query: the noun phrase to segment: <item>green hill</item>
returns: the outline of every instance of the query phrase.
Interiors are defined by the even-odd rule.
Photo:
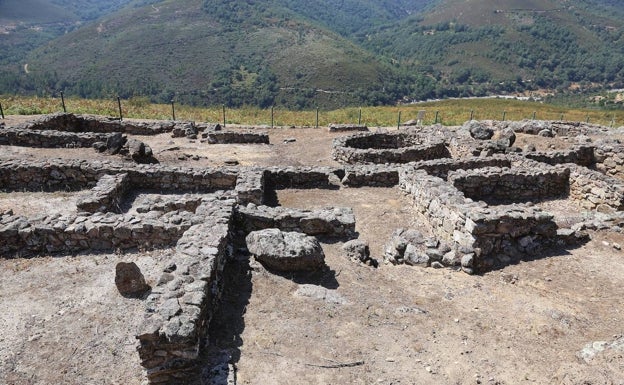
[[[624,3],[616,0],[281,0],[24,0],[42,5],[31,15],[17,15],[16,0],[0,0],[0,11],[13,8],[13,24],[5,35],[0,35],[0,47],[6,54],[0,57],[0,92],[35,93],[54,93],[60,90],[83,97],[146,96],[155,101],[166,102],[174,98],[181,102],[199,105],[280,105],[291,108],[389,104],[404,100],[536,91],[582,92],[607,87],[624,88]]]
[[[36,50],[26,58],[29,73],[2,77],[26,90],[44,87],[51,91],[61,89],[85,97],[99,97],[119,94],[124,97],[146,94],[155,100],[166,101],[174,97],[183,102],[198,104],[224,103],[231,106],[249,104],[268,106],[274,103],[296,108],[315,105],[332,106],[354,103],[390,103],[396,95],[388,96],[381,90],[393,88],[399,81],[397,70],[377,60],[375,56],[335,33],[312,24],[288,9],[277,6],[268,7],[262,2],[243,1],[229,2],[206,0],[170,0],[139,7],[129,7],[65,35]]]

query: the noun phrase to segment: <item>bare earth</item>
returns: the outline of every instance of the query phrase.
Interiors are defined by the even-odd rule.
[[[346,188],[339,190],[279,190],[278,201],[284,207],[309,208],[341,205],[354,208],[359,236],[370,243],[372,256],[381,262],[378,269],[351,261],[341,254],[341,243],[323,243],[328,270],[317,275],[274,275],[242,254],[227,269],[227,284],[222,307],[211,328],[211,344],[228,350],[236,367],[238,384],[619,384],[624,384],[624,351],[606,350],[587,362],[579,358],[579,352],[593,341],[614,341],[624,334],[624,253],[612,245],[624,245],[624,235],[610,232],[592,233],[592,241],[582,247],[476,276],[448,270],[382,264],[383,246],[397,227],[414,227],[425,233],[431,230],[412,211],[410,201],[395,188]],[[122,298],[114,284],[116,262],[136,261],[152,286],[167,261],[169,250],[128,253],[45,257],[30,259],[0,259],[0,384],[142,384],[143,376],[136,351],[135,330],[145,310],[141,300]],[[330,134],[324,129],[295,129],[277,128],[269,130],[272,145],[214,145],[167,136],[139,137],[153,148],[156,156],[163,164],[179,164],[193,167],[222,166],[225,159],[236,159],[242,165],[337,165],[331,158],[331,139],[341,134]],[[0,209],[31,217],[44,213],[75,211],[75,193],[0,193]],[[0,159],[47,157],[117,160],[88,149],[39,149],[1,147]],[[573,216],[583,214],[567,204],[545,202],[544,206]],[[285,138],[297,138],[295,143],[284,143]]]

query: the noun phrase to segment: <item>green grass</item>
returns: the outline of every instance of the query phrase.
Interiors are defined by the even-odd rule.
[[[400,111],[402,123],[417,118],[419,111],[425,111],[424,124],[433,124],[438,112],[438,123],[451,126],[460,125],[469,120],[471,115],[477,120],[502,120],[504,114],[506,120],[532,119],[534,114],[537,120],[558,120],[583,121],[609,126],[613,120],[615,126],[624,125],[624,110],[583,109],[569,108],[534,102],[499,99],[461,99],[388,107],[366,107],[361,109],[362,123],[370,127],[397,126]],[[0,96],[0,102],[6,115],[20,115],[47,114],[63,111],[60,98],[23,97],[19,96]],[[122,101],[123,118],[151,119],[166,120],[173,118],[171,105],[163,104],[151,104],[141,97]],[[119,114],[116,100],[94,100],[69,98],[65,100],[68,112],[79,114],[92,114],[117,117]],[[226,109],[226,124],[271,125],[271,109],[248,108]],[[202,108],[175,104],[176,119],[189,121],[223,123],[223,111],[221,107]],[[291,111],[276,108],[273,112],[274,126],[315,126],[317,110]],[[329,111],[319,110],[319,125],[358,123],[360,112],[360,108],[345,108]]]

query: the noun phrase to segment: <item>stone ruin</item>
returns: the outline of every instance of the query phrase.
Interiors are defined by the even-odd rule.
[[[276,190],[375,187],[395,187],[412,200],[414,219],[430,226],[429,235],[412,229],[398,229],[387,242],[383,257],[388,264],[405,263],[419,266],[460,269],[470,274],[479,274],[526,259],[543,257],[553,250],[572,247],[587,240],[586,230],[621,230],[624,224],[624,145],[609,136],[612,131],[600,126],[569,122],[541,121],[503,122],[469,122],[462,127],[404,127],[397,132],[357,133],[334,140],[333,156],[341,167],[228,167],[203,169],[138,162],[70,160],[0,160],[0,184],[2,191],[80,191],[75,215],[47,214],[26,218],[9,211],[0,212],[0,256],[6,258],[132,249],[171,248],[174,252],[156,285],[145,295],[145,319],[136,336],[139,342],[138,353],[150,384],[182,382],[204,347],[209,325],[223,290],[223,269],[233,254],[233,239],[266,229],[302,233],[312,237],[345,241],[357,239],[354,213],[349,207],[330,207],[320,210],[288,209],[270,203]],[[268,134],[222,130],[216,125],[198,125],[187,122],[132,123],[58,113],[15,127],[0,127],[0,145],[89,147],[126,134],[151,135],[171,132],[175,136],[203,137],[210,143],[268,143]],[[541,152],[514,147],[514,133],[556,136],[570,144],[565,149]],[[588,212],[581,218],[559,217],[539,205],[554,200],[564,200]],[[136,204],[133,213],[127,210],[127,200],[136,191],[155,194]]]

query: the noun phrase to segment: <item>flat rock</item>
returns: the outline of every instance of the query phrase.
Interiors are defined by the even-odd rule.
[[[324,253],[318,241],[313,237],[302,233],[292,232],[283,232],[278,229],[266,229],[252,232],[246,237],[247,247],[250,253],[254,255],[256,259],[268,268],[280,271],[288,271],[319,270],[325,266]]]
[[[328,303],[335,304],[343,305],[349,303],[346,299],[335,291],[320,286],[309,284],[304,284],[299,286],[293,295],[300,297],[304,297],[323,301]]]

